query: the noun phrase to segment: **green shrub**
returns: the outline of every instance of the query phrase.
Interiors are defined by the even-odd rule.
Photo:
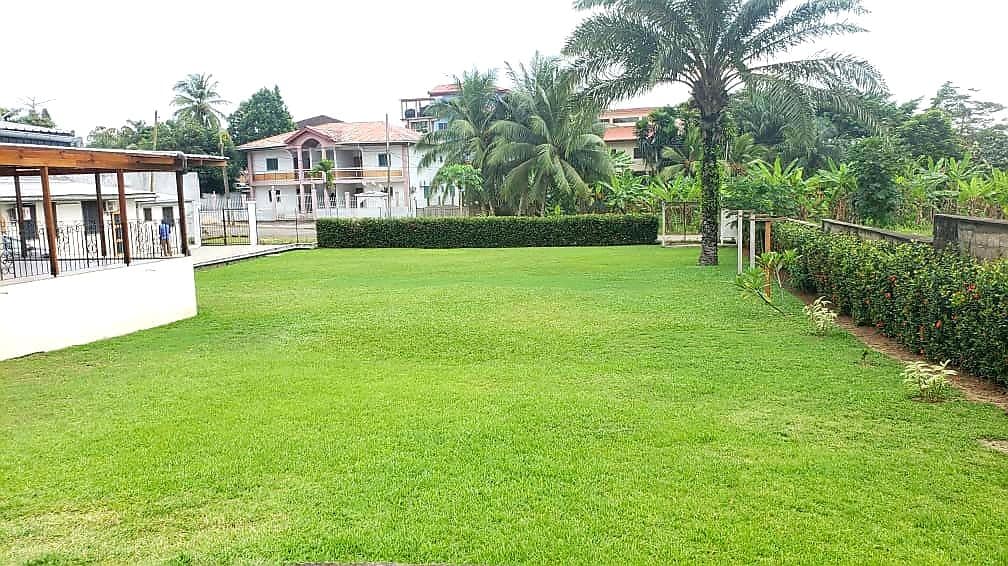
[[[825,296],[842,312],[850,315],[856,324],[876,326],[880,332],[933,361],[951,360],[952,364],[972,373],[1008,384],[1008,261],[985,263],[952,252],[940,253],[925,245],[860,240],[853,236],[831,235],[807,226],[783,223],[775,227],[776,245],[779,249],[795,249],[801,254],[790,273],[792,283],[802,290]]]
[[[488,248],[521,247],[599,246],[653,244],[657,241],[658,221],[655,215],[585,215],[581,216],[535,217],[467,217],[376,219],[318,219],[317,224],[318,247],[339,248]]]

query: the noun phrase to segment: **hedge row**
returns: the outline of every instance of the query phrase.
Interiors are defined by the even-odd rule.
[[[940,253],[925,245],[861,240],[853,236],[826,234],[817,229],[795,224],[782,224],[775,228],[777,249],[796,249],[801,257],[790,276],[793,284],[805,291],[825,296],[859,325],[874,325],[885,335],[936,362],[948,359],[968,372],[1008,384],[1008,261],[985,263],[952,252]]]
[[[598,246],[652,244],[657,240],[658,219],[651,215],[586,215],[550,217],[460,217],[381,219],[318,219],[317,224],[318,247],[337,248],[490,248],[523,247]]]

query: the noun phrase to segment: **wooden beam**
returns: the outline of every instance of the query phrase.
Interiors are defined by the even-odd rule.
[[[27,246],[24,225],[24,208],[20,180],[19,176],[15,172],[14,176],[15,204],[16,208],[15,215],[15,221],[17,225],[17,233],[20,244],[20,253],[22,258],[27,255]]]
[[[120,170],[116,172],[117,179],[120,227],[124,262],[127,266],[131,264],[131,256],[129,227],[125,191],[124,172]]]
[[[184,194],[184,173],[180,171],[175,173],[176,177],[176,183],[177,197],[179,213],[178,217],[181,252],[185,257],[190,255],[188,239],[187,228],[186,212]]]
[[[224,157],[196,155],[191,156],[172,152],[152,152],[35,146],[12,144],[0,144],[0,166],[27,167],[49,167],[52,174],[95,172],[102,170],[129,171],[182,171],[192,167],[222,167],[227,165],[228,159]]]
[[[104,203],[102,195],[101,182],[101,173],[94,173],[96,196],[97,218],[97,229],[99,234],[101,251],[102,257],[107,257],[107,244],[104,223]]]
[[[59,269],[54,208],[50,188],[49,171],[47,167],[42,167],[40,173],[42,189],[42,197],[46,228],[50,268],[52,276],[55,277],[59,275]]]

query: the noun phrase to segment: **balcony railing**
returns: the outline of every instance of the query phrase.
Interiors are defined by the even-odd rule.
[[[310,170],[293,170],[291,171],[276,171],[254,172],[251,179],[254,184],[295,184],[303,182],[321,182],[325,181],[323,173]],[[355,168],[339,168],[332,170],[333,180],[338,181],[384,180],[389,174],[389,170],[383,167],[373,168],[353,167]],[[403,170],[392,168],[391,173],[392,180],[401,180],[404,175]]]

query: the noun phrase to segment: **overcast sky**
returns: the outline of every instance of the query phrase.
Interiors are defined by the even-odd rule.
[[[0,82],[0,106],[18,106],[28,96],[44,101],[59,126],[75,129],[82,137],[96,125],[117,126],[129,119],[153,120],[154,110],[169,114],[173,83],[191,72],[213,73],[223,97],[236,104],[262,86],[279,85],[295,119],[324,113],[344,120],[383,120],[386,112],[398,115],[400,97],[423,96],[427,89],[470,67],[503,68],[505,62],[524,62],[536,51],[558,54],[567,35],[583,17],[568,0],[510,0],[502,3],[479,0],[324,2],[223,2],[211,0],[123,1],[34,0],[4,2],[0,15],[0,48],[6,63]],[[1008,103],[1008,74],[1005,70],[1003,42],[1008,3],[998,0],[865,0],[872,13],[861,22],[872,31],[820,47],[863,55],[882,70],[894,95],[901,101],[933,94],[941,83],[949,79],[964,87],[978,88],[985,99]],[[619,106],[677,103],[686,98],[685,90],[661,89],[637,100],[626,101]]]

